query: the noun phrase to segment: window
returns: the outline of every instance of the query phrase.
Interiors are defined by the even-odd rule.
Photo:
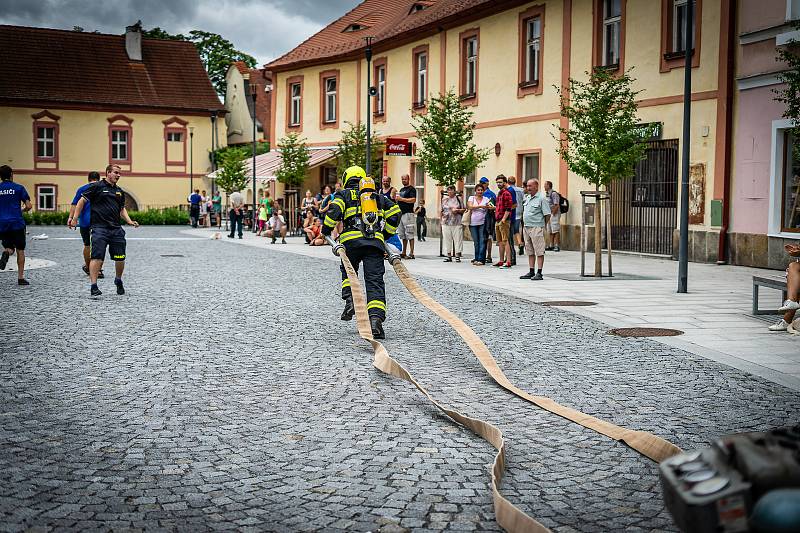
[[[523,187],[524,189],[524,184],[530,179],[539,179],[539,162],[540,154],[538,151],[535,153],[523,154],[519,155],[518,168],[518,175],[521,176]]]
[[[168,132],[167,135],[167,141],[170,142],[182,142],[182,132]]]
[[[690,50],[693,69],[698,67],[700,58],[702,15],[702,8],[703,0],[662,0],[662,9],[661,72],[667,72],[675,68],[684,68],[687,41],[691,46]],[[692,11],[692,19],[691,36],[687,39],[685,24],[690,7]],[[623,1],[623,18],[624,14],[624,0]]]
[[[377,85],[376,106],[376,114],[382,116],[385,114],[385,100],[386,78],[386,69],[385,65],[379,65],[376,69],[376,81]]]
[[[425,175],[424,168],[422,163],[417,162],[412,164],[412,176],[413,184],[416,190],[417,196],[417,203],[420,200],[425,198],[424,194],[425,188]]]
[[[787,232],[800,233],[800,159],[795,157],[797,139],[788,130],[784,132],[784,157],[781,192],[782,197],[781,204],[781,232]]]
[[[621,13],[621,4],[622,0],[603,0],[603,27],[602,38],[603,42],[602,57],[602,66],[617,66],[620,62],[620,35]]]
[[[290,125],[297,126],[300,124],[301,108],[301,84],[296,83],[291,85],[291,106]]]
[[[468,30],[460,34],[461,50],[461,93],[460,98],[462,102],[476,103],[478,76],[478,35],[477,30]]]
[[[427,103],[428,87],[428,61],[429,57],[428,50],[428,45],[424,45],[414,49],[412,53],[413,55],[414,81],[413,98],[412,108],[416,110],[424,109]]]
[[[535,6],[519,14],[519,68],[517,97],[523,97],[529,94],[543,94],[542,72],[544,41],[544,16],[545,10],[544,6]]]
[[[336,82],[337,82],[336,78],[327,78],[324,80],[325,90],[325,122],[331,123],[336,121]]]
[[[464,177],[464,200],[467,200],[469,197],[474,195],[474,190],[476,183],[476,171],[474,170],[468,175]]]
[[[36,154],[38,158],[55,158],[55,127],[40,126],[36,128],[37,132],[37,150]]]
[[[111,135],[111,160],[128,160],[128,130],[112,130]]]
[[[37,210],[44,211],[52,211],[56,210],[56,185],[36,185],[37,201]]]

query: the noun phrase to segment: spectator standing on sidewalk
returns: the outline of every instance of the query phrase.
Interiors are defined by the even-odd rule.
[[[193,193],[187,198],[190,204],[190,216],[191,224],[193,228],[197,228],[200,215],[200,205],[202,201],[202,197],[199,193],[199,189],[195,189]]]
[[[546,249],[558,252],[560,249],[560,202],[561,198],[560,194],[553,189],[553,185],[551,181],[545,181],[545,193],[551,205],[551,216],[550,223],[547,228],[549,236],[549,245]]]
[[[240,192],[237,191],[231,194],[229,198],[231,206],[229,213],[229,219],[231,228],[227,238],[234,238],[238,225],[238,238],[243,239],[243,224],[244,214],[243,207],[244,199]]]
[[[218,230],[221,227],[222,196],[218,190],[212,197],[212,206]]]
[[[483,266],[486,262],[486,234],[484,226],[487,218],[489,199],[484,196],[485,186],[481,183],[477,183],[474,189],[474,195],[468,198],[467,205],[470,211],[470,231],[474,246],[474,257],[472,264],[476,266]]]
[[[491,265],[493,261],[492,256],[492,247],[495,236],[495,208],[497,197],[495,193],[489,188],[489,179],[485,176],[481,178],[479,183],[483,184],[484,189],[483,196],[488,199],[488,206],[486,212],[486,217],[484,225],[484,238],[486,243],[485,250],[486,254],[485,261]]]
[[[265,205],[261,204],[259,207],[258,216],[258,223],[256,236],[261,236],[265,230],[267,225],[267,221],[268,221],[270,217],[267,213],[267,209]]]
[[[2,244],[3,251],[0,257],[0,270],[4,270],[11,255],[17,253],[18,285],[25,286],[30,284],[24,277],[25,252],[26,244],[26,224],[22,212],[29,212],[32,208],[30,197],[24,186],[13,182],[13,171],[11,167],[3,164],[0,168],[0,240]]]
[[[413,211],[417,198],[416,188],[410,185],[410,175],[404,174],[401,178],[403,186],[395,197],[396,202],[400,208],[401,212],[401,220],[397,231],[398,235],[402,242],[403,246],[401,258],[415,259],[414,252],[414,241],[416,230],[416,216]]]
[[[497,202],[495,208],[496,225],[495,230],[498,245],[499,261],[492,266],[506,269],[511,267],[510,256],[510,218],[514,202],[512,194],[507,187],[507,178],[502,174],[497,176],[496,181],[499,191],[497,195]]]
[[[83,253],[84,263],[83,270],[87,276],[89,275],[90,259],[90,243],[91,230],[90,223],[90,205],[87,205],[82,211],[78,221],[78,225],[83,244]],[[88,182],[77,189],[71,204],[68,220],[68,224],[74,218],[75,208],[83,194],[89,187],[100,180],[100,174],[96,171],[91,171],[88,175]],[[104,275],[101,269],[98,275],[98,279],[103,279]]]
[[[391,178],[388,176],[384,176],[381,181],[382,187],[381,194],[394,202],[396,197],[397,191],[391,184]]]
[[[523,234],[525,250],[528,256],[529,268],[529,273],[521,276],[520,279],[543,280],[542,271],[544,262],[545,246],[545,229],[550,221],[550,206],[546,195],[539,192],[539,182],[535,179],[529,179],[526,185],[527,193],[524,199],[523,222]]]
[[[424,242],[426,238],[427,234],[427,226],[426,217],[425,200],[420,198],[417,207],[415,207],[414,212],[416,214],[417,234],[418,239],[420,242]]]
[[[513,242],[509,243],[514,250],[515,245],[518,249],[519,255],[523,255],[523,240],[521,231],[522,223],[524,198],[525,192],[523,188],[516,186],[517,178],[514,176],[509,176],[508,179],[509,189],[514,195],[515,203],[514,220],[512,227]]]
[[[447,196],[442,199],[441,219],[441,229],[442,237],[447,256],[444,262],[452,262],[454,256],[456,262],[460,262],[463,248],[463,240],[462,217],[464,209],[461,199],[456,193],[455,187],[451,185],[447,187]]]
[[[507,189],[511,194],[513,201],[512,209],[510,210],[509,225],[509,240],[507,248],[507,255],[510,256],[510,262],[511,266],[516,266],[516,253],[515,240],[517,232],[515,228],[518,222],[516,213],[519,202],[518,202],[515,189],[512,186],[512,182],[515,183],[517,179],[513,176],[509,176],[507,179]]]
[[[199,214],[200,226],[206,227],[210,227],[209,212],[208,207],[209,197],[204,189],[201,193],[200,212]]]
[[[786,331],[795,318],[797,310],[800,309],[800,244],[787,244],[784,248],[794,259],[788,265],[786,270],[787,292],[787,299],[779,310],[784,312],[784,315],[780,322],[769,327],[769,331]]]

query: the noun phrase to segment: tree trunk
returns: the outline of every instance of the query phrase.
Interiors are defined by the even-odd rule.
[[[594,277],[602,277],[602,249],[601,245],[602,235],[601,226],[602,228],[601,209],[601,204],[599,196],[595,197],[594,218],[594,240],[595,268]],[[597,185],[595,190],[599,191],[599,185]]]

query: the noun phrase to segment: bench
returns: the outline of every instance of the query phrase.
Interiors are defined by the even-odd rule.
[[[787,296],[787,284],[785,279],[781,278],[771,277],[753,276],[752,280],[753,286],[752,313],[754,315],[781,314],[783,313],[777,309],[767,310],[760,310],[758,305],[759,297],[759,287],[762,286],[782,291],[781,305],[784,302]]]

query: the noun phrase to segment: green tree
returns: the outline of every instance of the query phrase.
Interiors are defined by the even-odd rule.
[[[800,138],[800,47],[798,41],[792,39],[783,47],[778,48],[776,61],[785,63],[787,67],[785,71],[781,72],[778,77],[786,86],[772,90],[776,95],[775,100],[786,105],[782,117],[793,120],[793,126],[790,130],[791,135],[796,139]],[[800,142],[794,142],[793,147],[793,157],[800,160]],[[795,30],[800,29],[800,23],[796,22],[792,24]]]
[[[632,177],[636,163],[642,159],[646,146],[641,140],[650,136],[651,131],[638,126],[636,96],[643,91],[633,91],[632,86],[635,79],[630,76],[631,69],[621,75],[615,75],[603,68],[597,68],[592,73],[586,72],[589,81],[569,80],[568,92],[563,91],[561,87],[555,86],[560,98],[560,114],[569,120],[568,128],[558,127],[559,135],[552,135],[558,142],[557,152],[571,171],[583,177],[599,191],[601,187],[607,188],[611,181]],[[594,210],[595,230],[594,240],[595,250],[595,276],[602,276],[601,251],[601,202],[596,202]]]
[[[430,100],[427,113],[414,115],[412,124],[422,147],[416,154],[429,176],[439,185],[445,187],[452,185],[474,171],[488,158],[489,150],[485,148],[478,148],[472,142],[474,129],[476,124],[472,119],[473,115],[472,111],[461,105],[453,89]]]
[[[252,157],[252,144],[245,145],[231,145],[220,148],[213,152],[209,150],[209,160],[211,160],[215,154],[217,162],[221,161],[224,154],[231,150],[245,150],[248,157]],[[260,155],[270,151],[270,143],[266,141],[256,143],[256,155]]]
[[[220,166],[217,172],[216,185],[228,195],[246,188],[249,180],[245,164],[245,160],[250,152],[243,148],[235,148],[227,151],[219,157]]]
[[[251,68],[255,68],[256,64],[255,58],[236,49],[232,43],[218,34],[199,30],[191,30],[188,35],[180,34],[172,34],[158,27],[143,31],[143,38],[170,40],[182,40],[192,42],[195,46],[211,81],[217,92],[221,96],[225,94],[226,86],[225,76],[229,67],[233,62],[241,61]]]
[[[281,153],[281,164],[276,174],[277,180],[292,188],[298,187],[305,181],[309,166],[309,161],[310,155],[304,139],[300,138],[298,134],[291,133],[279,141],[278,148]]]
[[[335,152],[337,159],[337,175],[341,176],[348,167],[356,165],[366,169],[366,126],[360,122],[355,124],[345,121],[348,127],[342,134],[342,138],[337,144],[337,148]],[[377,131],[371,131],[371,145],[370,150],[372,154],[371,163],[371,171],[373,176],[382,176],[383,168],[383,159],[381,153],[384,149],[385,143],[379,139]]]

